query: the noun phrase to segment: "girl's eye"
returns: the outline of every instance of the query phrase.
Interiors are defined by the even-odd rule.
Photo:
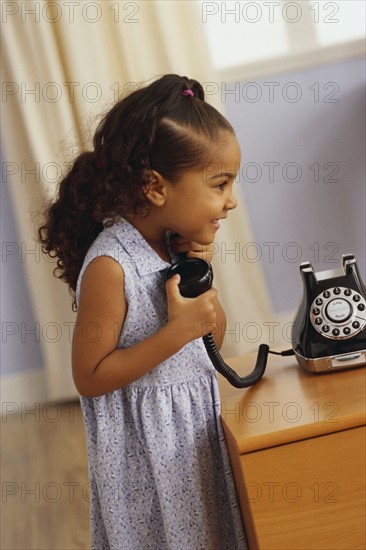
[[[221,190],[225,190],[224,189],[227,183],[226,181],[223,182],[217,185],[217,188]]]

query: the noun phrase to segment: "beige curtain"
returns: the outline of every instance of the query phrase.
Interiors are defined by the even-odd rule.
[[[183,74],[197,79],[214,89],[219,89],[220,85],[211,64],[204,34],[199,1],[155,1],[133,2],[115,1],[73,2],[35,1],[9,2],[3,10],[3,119],[2,142],[6,175],[5,184],[9,185],[22,247],[35,253],[27,256],[24,266],[35,316],[40,326],[42,352],[44,356],[48,400],[66,399],[76,395],[71,378],[70,355],[72,328],[75,318],[71,310],[71,301],[66,287],[52,276],[53,264],[43,258],[35,241],[35,225],[32,213],[38,209],[45,197],[53,194],[57,180],[71,158],[89,142],[98,114],[108,109],[120,93],[135,87],[136,83],[148,80],[168,72]],[[236,331],[235,337],[229,337],[223,349],[225,355],[236,355],[254,347],[239,333],[248,322],[260,323],[271,318],[268,298],[258,262],[245,262],[242,252],[245,245],[252,241],[243,204],[241,199],[238,208],[220,230],[214,262],[216,283],[229,320],[229,326]],[[223,111],[219,93],[210,96],[210,102]],[[229,250],[239,250],[239,256],[230,255]],[[239,200],[241,195],[238,183],[237,193]]]

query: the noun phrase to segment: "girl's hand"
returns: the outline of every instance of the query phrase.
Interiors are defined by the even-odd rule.
[[[187,258],[199,258],[204,259],[210,262],[212,261],[214,246],[213,244],[203,245],[192,241],[188,241],[183,237],[179,235],[174,235],[171,240],[171,246],[174,253],[178,254],[182,253],[186,253]]]
[[[175,323],[178,331],[186,343],[194,339],[199,338],[212,331],[216,325],[217,317],[215,305],[217,298],[217,293],[216,289],[212,288],[199,296],[195,298],[186,298],[181,296],[179,289],[180,276],[176,275],[166,281],[166,288],[168,304],[168,323]]]

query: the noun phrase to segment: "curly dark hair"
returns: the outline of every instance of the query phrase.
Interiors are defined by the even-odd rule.
[[[175,182],[184,170],[199,165],[207,149],[207,141],[218,137],[223,130],[233,132],[232,126],[217,110],[206,102],[202,85],[195,80],[173,74],[167,74],[147,86],[138,89],[117,102],[98,124],[93,140],[94,151],[83,152],[77,157],[66,176],[61,180],[56,199],[46,208],[44,224],[38,229],[38,236],[44,253],[58,260],[53,274],[65,281],[74,293],[81,268],[89,247],[103,228],[103,220],[110,219],[112,224],[117,217],[133,213],[143,215],[147,213],[149,205],[144,189],[149,181],[152,169],[158,172],[165,178]],[[76,309],[75,299],[72,307]]]

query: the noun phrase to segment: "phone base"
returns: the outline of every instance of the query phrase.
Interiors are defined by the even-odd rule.
[[[295,355],[298,362],[304,369],[314,373],[329,372],[336,370],[341,370],[366,366],[366,349],[353,352],[331,356],[318,358],[306,358],[295,351]]]

